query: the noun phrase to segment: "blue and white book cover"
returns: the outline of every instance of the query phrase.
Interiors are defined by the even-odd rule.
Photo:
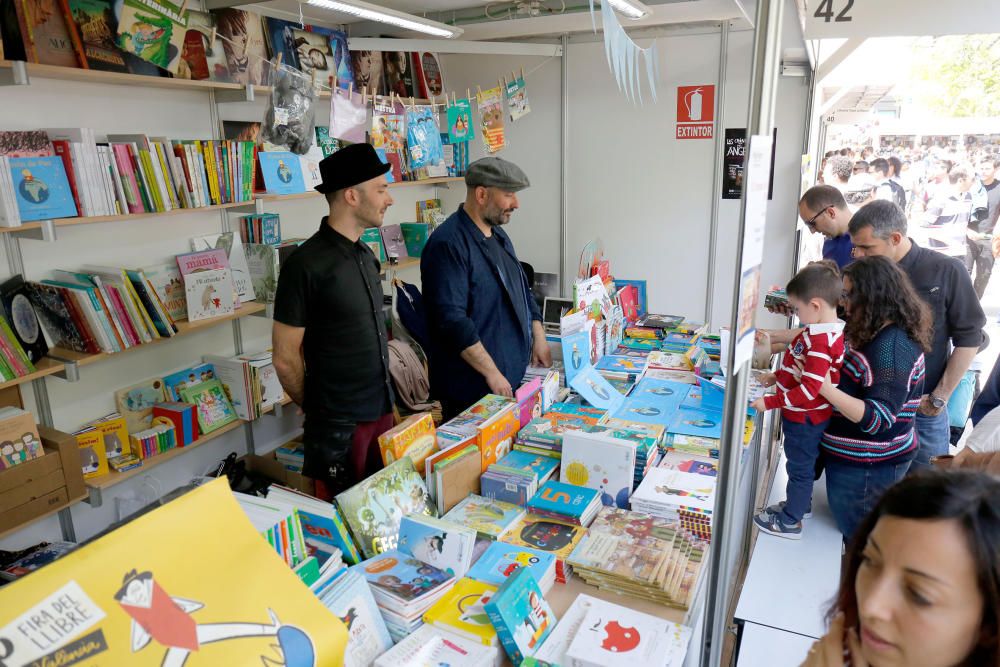
[[[690,388],[687,384],[666,380],[651,378],[644,378],[633,390],[629,396],[618,410],[612,414],[612,418],[644,423],[657,424],[665,426],[669,424],[674,414],[686,397]]]
[[[644,358],[628,355],[609,354],[601,358],[596,365],[597,370],[618,373],[625,373],[639,375],[645,370],[646,362]]]
[[[537,582],[544,580],[555,566],[557,558],[554,554],[527,547],[498,542],[494,542],[473,566],[469,571],[468,576],[473,579],[499,587],[520,568],[527,568]]]
[[[193,386],[199,383],[208,381],[216,378],[215,370],[213,364],[209,363],[203,363],[190,368],[167,375],[163,377],[164,388],[168,391],[169,400],[177,402],[181,401],[180,391],[185,388]]]
[[[563,336],[562,341],[563,359],[567,385],[571,383],[578,373],[590,366],[591,350],[591,336],[589,330],[585,329],[569,335]]]
[[[22,222],[72,217],[77,217],[77,211],[62,159],[57,156],[10,158],[9,163],[19,212]]]
[[[553,480],[548,480],[528,503],[528,509],[568,516],[580,519],[593,500],[600,493],[595,489],[575,485]]]
[[[348,632],[348,640],[343,661],[345,667],[370,667],[378,656],[392,648],[393,642],[367,582],[359,572],[352,570],[345,573],[320,599],[344,624]]]
[[[502,459],[498,461],[496,465],[518,469],[535,475],[536,479],[540,481],[552,473],[559,466],[559,461],[550,457],[530,454],[525,452],[515,450],[510,452]]]
[[[538,650],[557,623],[557,618],[542,594],[534,577],[527,568],[518,568],[500,587],[485,607],[490,619],[514,667],[520,667],[521,662]]]
[[[301,170],[299,156],[287,151],[260,151],[258,156],[266,190],[270,194],[296,194],[305,192],[305,184]]]
[[[692,386],[688,396],[683,405],[686,407],[693,407],[719,411],[723,411],[724,407],[724,388],[723,388],[708,380],[699,377],[698,386]]]
[[[613,387],[609,383],[594,367],[588,365],[569,382],[570,386],[594,407],[600,408],[612,413],[618,410],[625,400],[624,396]]]
[[[400,524],[398,549],[442,570],[457,578],[463,577],[471,565],[477,534],[475,530],[430,517],[417,515],[403,518]]]
[[[627,509],[634,482],[637,446],[635,442],[611,437],[603,433],[589,433],[572,431],[564,436],[560,482],[596,489],[601,495],[601,504]]]
[[[668,432],[677,435],[699,436],[717,439],[721,438],[722,422],[722,412],[718,411],[684,406],[678,409],[668,427]]]
[[[414,602],[435,591],[448,582],[454,580],[453,576],[438,568],[422,562],[409,554],[396,550],[390,550],[361,563],[353,568],[359,568],[375,593],[386,594],[405,603]]]
[[[486,498],[514,505],[523,506],[528,500],[535,484],[534,480],[525,475],[504,472],[493,469],[483,473],[480,479],[480,494]]]

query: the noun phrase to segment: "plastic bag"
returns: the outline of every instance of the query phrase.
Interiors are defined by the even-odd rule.
[[[286,147],[289,151],[301,155],[306,153],[313,144],[315,123],[315,99],[316,95],[311,79],[292,68],[285,66],[276,67],[272,66],[270,70],[272,91],[262,128],[262,139],[273,144]]]

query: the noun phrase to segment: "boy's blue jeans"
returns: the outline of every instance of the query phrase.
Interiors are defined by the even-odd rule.
[[[820,440],[829,422],[825,420],[818,424],[795,422],[782,416],[782,423],[788,480],[786,487],[786,496],[784,509],[780,518],[786,524],[795,524],[801,521],[805,513],[811,509],[812,490],[815,479],[815,463],[818,456]]]

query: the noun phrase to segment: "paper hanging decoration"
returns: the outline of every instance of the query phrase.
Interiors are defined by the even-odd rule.
[[[482,133],[486,149],[490,153],[495,153],[505,148],[505,128],[502,95],[502,89],[498,86],[484,91],[478,91],[477,96],[478,108],[482,122]]]
[[[411,169],[438,167],[443,167],[444,163],[443,149],[440,132],[432,107],[428,106],[411,107],[406,113],[407,134]]]
[[[471,103],[469,99],[458,99],[448,108],[447,113],[448,134],[450,142],[454,144],[459,143],[467,142],[475,138],[475,128],[472,122],[471,107]]]
[[[508,107],[511,121],[515,122],[529,113],[531,109],[528,100],[525,81],[522,76],[506,83],[506,94]]]
[[[340,90],[331,94],[331,117],[330,134],[335,138],[350,143],[364,143],[366,139],[366,132],[369,126],[368,121],[368,106],[365,102],[362,95]]]
[[[187,27],[184,6],[177,6],[165,0],[124,0],[118,27],[117,46],[123,50],[172,73],[176,74],[180,64]]]
[[[659,77],[659,61],[656,41],[648,48],[644,49],[638,46],[626,33],[613,9],[609,3],[602,2],[601,12],[605,49],[609,67],[614,75],[619,89],[634,103],[643,104],[640,68],[640,60],[644,61],[647,86],[653,102],[657,101],[656,81]],[[596,27],[594,0],[590,0],[591,15],[595,33]]]

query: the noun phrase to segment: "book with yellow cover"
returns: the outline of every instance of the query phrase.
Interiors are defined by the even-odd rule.
[[[102,435],[106,457],[109,461],[116,457],[131,454],[129,442],[129,434],[125,418],[118,413],[113,413],[92,422],[92,424]]]
[[[109,473],[108,462],[105,452],[104,438],[100,430],[93,426],[88,426],[72,434],[76,437],[79,452],[82,471],[85,479],[91,479],[104,476]]]
[[[429,412],[412,415],[393,428],[378,437],[378,441],[383,461],[387,465],[405,456],[409,456],[418,472],[424,472],[424,460],[438,449],[435,435],[436,431],[432,416]]]
[[[513,442],[517,435],[520,425],[520,418],[516,403],[512,403],[482,424],[479,428],[478,444],[480,449],[482,460],[482,471],[484,472],[493,464],[504,457],[511,451]]]
[[[485,610],[484,606],[496,591],[497,587],[490,584],[481,582],[468,578],[462,578],[439,600],[424,614],[424,622],[487,646],[499,646],[498,636]]]
[[[344,623],[325,607],[263,539],[240,508],[223,478],[201,486],[81,547],[28,576],[0,588],[0,629],[5,664],[182,665],[189,667],[264,664],[341,666],[348,638]],[[191,563],[193,547],[197,547],[197,567]]]

